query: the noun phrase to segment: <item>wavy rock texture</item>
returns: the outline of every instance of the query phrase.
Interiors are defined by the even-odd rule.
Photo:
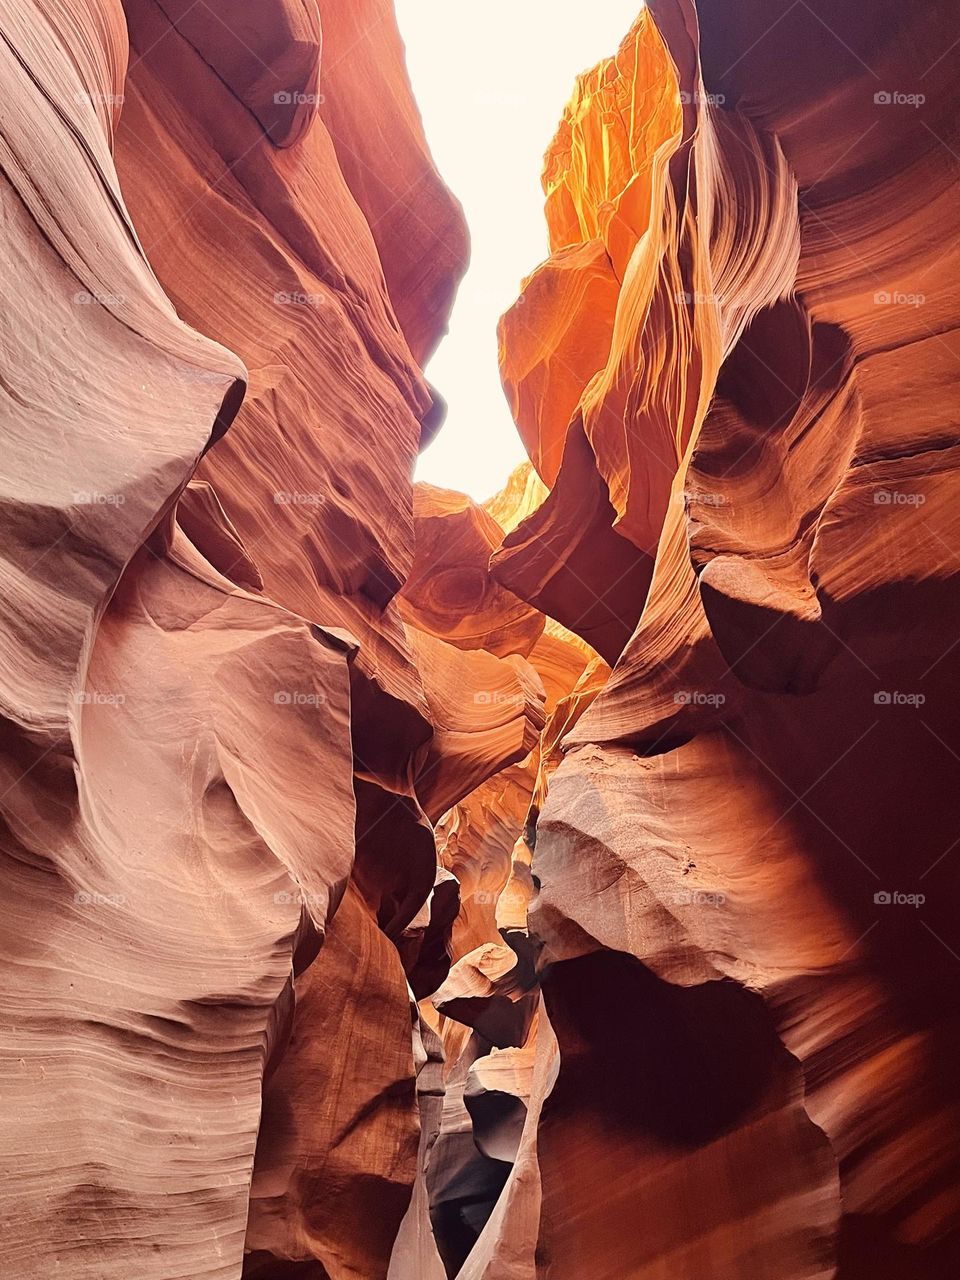
[[[946,5],[760,4],[654,0],[613,59],[579,80],[544,174],[553,257],[531,277],[500,331],[504,385],[550,497],[509,535],[494,561],[497,579],[592,640],[616,666],[597,697],[569,729],[534,834],[532,932],[540,939],[544,998],[559,1048],[556,1080],[525,1148],[543,1203],[533,1230],[534,1195],[500,1202],[484,1261],[463,1275],[732,1278],[953,1276],[960,1261],[955,1075],[960,941],[954,885],[957,657],[956,398],[947,388],[958,363],[960,306],[950,270],[960,209],[955,196],[957,52]],[[565,581],[587,546],[596,571],[568,592]],[[651,556],[648,584],[626,565]],[[600,550],[621,541],[615,562]]]
[[[410,479],[415,456],[445,411],[422,368],[441,336],[468,248],[461,211],[432,166],[387,0],[0,0],[0,191],[7,306],[0,324],[3,548],[0,566],[0,950],[0,1257],[5,1275],[75,1280],[952,1280],[960,1271],[957,1056],[957,635],[957,181],[959,45],[950,6],[810,0],[650,0],[613,57],[579,77],[543,167],[550,252],[500,326],[502,381],[530,459],[487,505]]]
[[[440,335],[466,252],[462,217],[434,171],[411,97],[391,9],[305,2],[182,4],[33,1],[0,7],[3,67],[2,156],[6,275],[13,300],[3,331],[5,486],[3,701],[4,1206],[3,1271],[28,1276],[383,1275],[413,1191],[419,1140],[417,1075],[430,1061],[409,987],[429,993],[446,978],[459,886],[439,860],[429,819],[536,746],[544,689],[527,659],[544,619],[486,579],[477,588],[491,619],[467,653],[436,621],[407,629],[394,598],[414,566],[413,457],[442,408],[419,368]],[[382,111],[383,135],[368,153],[372,102]]]
[[[458,911],[446,922],[445,971],[431,970],[432,983],[418,990],[421,1021],[432,1030],[443,1059],[439,1080],[441,1096],[427,1094],[417,1190],[393,1256],[389,1280],[441,1279],[475,1263],[489,1220],[510,1190],[531,1091],[531,1070],[539,1045],[550,1043],[549,1026],[540,1011],[535,948],[527,927],[527,907],[535,892],[528,839],[535,813],[535,796],[544,790],[558,759],[543,748],[589,670],[603,663],[588,646],[551,620],[525,614],[521,602],[498,585],[486,571],[491,551],[541,496],[536,477],[524,465],[484,510],[449,492],[417,485],[418,560],[426,547],[438,565],[438,574],[421,577],[416,567],[402,594],[401,609],[406,615],[446,620],[450,641],[434,645],[465,647],[446,666],[474,683],[447,691],[445,706],[469,696],[478,706],[477,726],[499,722],[521,700],[520,692],[478,681],[490,662],[489,651],[508,646],[525,652],[545,697],[539,734],[525,739],[521,749],[502,759],[506,766],[448,807],[435,826],[442,870],[459,884]],[[516,653],[501,660],[508,670],[522,662]],[[446,759],[456,763],[457,750],[451,741]],[[445,733],[439,726],[434,743],[444,743]]]

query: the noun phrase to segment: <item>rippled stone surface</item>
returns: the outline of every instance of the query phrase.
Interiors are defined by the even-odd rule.
[[[650,0],[614,56],[578,77],[542,172],[550,253],[499,326],[503,386],[530,458],[486,505],[411,479],[414,460],[445,412],[422,370],[442,334],[468,249],[464,218],[429,157],[389,0],[0,0],[0,169],[6,297],[0,344],[3,449],[0,644],[0,1260],[4,1276],[126,1280],[951,1280],[959,1273],[957,784],[960,780],[957,438],[959,51],[951,7],[833,0]]]

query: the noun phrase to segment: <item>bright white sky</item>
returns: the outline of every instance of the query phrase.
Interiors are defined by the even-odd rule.
[[[487,0],[479,5],[460,0],[395,0],[400,30],[406,44],[409,70],[428,139],[441,175],[463,204],[472,239],[472,260],[459,292],[449,331],[429,366],[429,376],[448,401],[450,414],[436,439],[419,461],[416,478],[465,492],[481,501],[493,495],[525,455],[504,397],[498,375],[496,329],[498,318],[516,299],[521,279],[548,255],[540,177],[542,158],[579,72],[614,53],[642,5],[642,0]]]

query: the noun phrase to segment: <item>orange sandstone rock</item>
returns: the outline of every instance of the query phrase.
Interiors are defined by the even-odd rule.
[[[466,243],[457,208],[432,173],[389,23],[379,64],[410,143],[374,153],[388,185],[408,163],[407,219],[443,222],[456,249],[422,278],[385,246],[410,239],[349,176],[317,108],[323,91],[322,24],[342,40],[352,16],[304,3],[174,5],[36,0],[3,7],[2,171],[9,293],[17,309],[0,342],[7,451],[3,789],[5,990],[2,1269],[23,1276],[214,1277],[355,1269],[382,1276],[413,1189],[418,1149],[417,1033],[403,963],[437,986],[445,974],[444,941],[457,907],[418,796],[434,722],[394,598],[413,565],[412,460],[437,403],[418,366],[442,328]],[[501,742],[469,748],[463,791],[503,764]],[[363,133],[366,109],[358,99],[329,104],[341,132]],[[370,1200],[376,1200],[380,1234],[368,1232]]]
[[[466,229],[429,156],[387,0],[208,0],[0,0],[0,169],[8,307],[0,341],[5,469],[0,657],[0,857],[2,1270],[30,1279],[577,1280],[953,1280],[960,1264],[956,1065],[957,904],[950,873],[956,843],[957,525],[957,46],[948,5],[650,0],[614,56],[579,77],[543,169],[551,253],[499,329],[503,385],[531,458],[485,506],[410,479],[413,460],[443,412],[421,369],[441,334],[466,254]]]
[[[946,7],[770,6],[658,0],[593,84],[620,84],[619,101],[631,101],[632,49],[658,26],[676,74],[680,129],[640,147],[647,228],[610,216],[624,272],[613,358],[582,393],[550,499],[505,542],[495,573],[522,597],[568,601],[564,582],[585,523],[582,488],[563,487],[571,447],[585,476],[588,445],[618,532],[655,557],[649,589],[633,636],[596,631],[551,608],[616,661],[610,679],[568,732],[535,830],[532,872],[541,885],[529,926],[542,942],[546,1007],[559,1043],[559,1071],[536,1135],[541,1209],[533,1252],[528,1216],[503,1203],[487,1254],[524,1250],[520,1276],[677,1277],[952,1276],[959,1262],[956,1155],[939,1136],[956,1126],[956,1091],[948,1081],[954,1018],[943,1000],[957,982],[954,896],[946,875],[956,818],[942,788],[959,748],[950,695],[956,656],[953,405],[942,378],[955,353],[960,304],[946,271],[952,254],[955,51],[945,34]],[[550,223],[598,234],[562,183]],[[607,168],[587,166],[578,191],[605,190]],[[901,112],[886,85],[920,86]],[[568,1173],[588,1166],[600,1176],[579,1186]],[[595,581],[595,623],[610,571]]]
[[[436,172],[411,90],[391,0],[318,0],[324,36],[321,114],[335,146],[341,172],[369,224],[382,264],[391,301],[415,360],[424,366],[442,336],[459,279],[465,269],[469,250],[467,230],[460,206]]]

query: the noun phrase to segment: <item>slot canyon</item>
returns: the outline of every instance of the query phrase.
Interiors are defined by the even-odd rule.
[[[960,1257],[960,13],[949,0],[648,0],[607,58],[572,81],[542,162],[545,261],[533,261],[496,333],[503,391],[527,457],[488,502],[413,477],[420,451],[459,423],[425,369],[443,339],[471,250],[466,217],[431,153],[392,0],[0,0],[0,197],[2,201],[0,765],[0,1278],[27,1280],[958,1280]],[[462,46],[432,56],[469,61],[474,10],[462,6]],[[491,198],[509,210],[513,193],[490,171]]]

